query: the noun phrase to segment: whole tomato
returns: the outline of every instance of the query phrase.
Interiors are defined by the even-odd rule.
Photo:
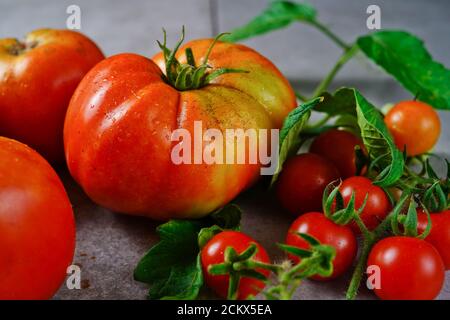
[[[450,210],[446,210],[438,213],[434,213],[430,214],[432,223],[431,226],[431,230],[429,234],[425,239],[425,241],[429,242],[437,249],[441,256],[443,260],[446,270],[450,270]],[[418,210],[418,231],[423,232],[426,228],[428,221],[426,214],[422,210]]]
[[[413,156],[427,152],[434,146],[438,139],[440,134],[440,120],[436,111],[429,105],[419,101],[402,101],[397,104],[388,111],[384,120],[388,128],[394,139],[396,145],[402,152],[406,148],[407,155]]]
[[[212,129],[224,136],[227,129],[264,129],[279,128],[284,118],[296,105],[295,95],[288,82],[271,62],[255,51],[243,45],[217,41],[207,57],[208,48],[214,43],[212,39],[191,41],[177,51],[177,63],[168,68],[171,73],[166,74],[165,59],[161,53],[152,60],[135,54],[120,54],[104,60],[94,67],[80,83],[70,103],[66,118],[64,134],[66,158],[71,174],[92,200],[103,206],[119,212],[164,220],[172,218],[197,218],[205,215],[228,202],[259,177],[261,165],[247,160],[242,163],[207,163],[202,159],[196,163],[194,157],[199,152],[201,157],[209,147],[197,133],[196,125],[203,130]],[[174,162],[173,151],[181,144],[171,140],[176,129],[180,129],[189,136],[189,140],[180,139],[192,153],[192,157],[181,163]],[[186,74],[173,74],[179,70],[185,70],[191,77],[198,68],[208,68],[206,75],[186,82]],[[231,144],[247,156],[255,144]],[[224,68],[237,69],[241,71],[221,75],[212,79],[216,71]],[[190,49],[196,62],[187,65],[186,49]],[[261,140],[262,145],[268,141]]]
[[[229,275],[210,275],[207,268],[212,265],[219,264],[224,262],[224,252],[227,247],[231,247],[235,249],[238,254],[243,253],[253,242],[257,247],[257,251],[252,259],[265,263],[270,263],[270,259],[264,248],[258,243],[250,237],[240,232],[232,231],[224,231],[214,236],[201,250],[201,260],[203,272],[207,286],[216,292],[221,298],[227,298],[229,283]],[[242,277],[239,282],[237,298],[241,300],[246,298],[250,295],[256,296],[266,285],[263,281],[247,277]],[[255,269],[259,272],[267,277],[271,272],[264,269]]]
[[[328,160],[318,155],[311,153],[306,153],[289,158],[284,165],[277,183],[277,196],[283,207],[293,214],[298,215],[308,212],[315,211],[321,211],[322,207],[322,198],[325,187],[332,181],[339,179],[339,173],[335,166]]]
[[[420,239],[410,237],[394,236],[379,241],[372,249],[367,262],[368,266],[376,266],[379,268],[380,288],[373,288],[378,297],[385,300],[430,300],[435,298],[439,293],[444,283],[445,271],[443,262],[438,252],[432,245],[425,241]]]
[[[371,230],[375,229],[378,225],[387,215],[391,209],[391,205],[388,197],[383,189],[373,184],[371,180],[365,177],[354,176],[356,177],[351,177],[343,181],[340,187],[340,191],[344,201],[344,205],[348,205],[353,191],[355,194],[355,209],[360,209],[367,194],[368,196],[366,204],[360,216],[362,220],[368,229]],[[360,234],[360,229],[353,221],[350,225],[353,231],[357,234]]]
[[[23,42],[13,39],[0,39],[0,135],[16,139],[31,146],[43,155],[50,162],[64,161],[63,142],[63,128],[65,115],[69,102],[76,87],[86,73],[98,62],[104,58],[103,54],[91,40],[79,33],[67,30],[40,29],[28,34]]]
[[[0,300],[7,299],[47,299],[52,297],[65,279],[67,267],[71,264],[75,246],[75,224],[72,208],[62,183],[52,168],[43,158],[30,148],[25,145],[14,140],[0,137]]]
[[[336,255],[333,261],[333,272],[331,276],[325,278],[321,276],[316,275],[311,278],[318,280],[327,280],[336,278],[345,272],[352,265],[357,253],[357,241],[355,236],[350,227],[336,224],[332,221],[326,218],[324,214],[317,212],[311,212],[302,215],[295,220],[290,227],[286,239],[286,244],[304,249],[309,249],[309,244],[296,233],[304,233],[312,236],[318,240],[321,244],[325,244],[334,247],[336,251]],[[298,263],[299,259],[297,256],[289,255],[289,257],[294,263]]]
[[[335,165],[343,179],[353,176],[357,174],[355,147],[358,146],[366,153],[365,147],[361,139],[349,132],[343,130],[331,129],[321,134],[315,138],[310,147],[310,152],[320,155],[328,159]]]

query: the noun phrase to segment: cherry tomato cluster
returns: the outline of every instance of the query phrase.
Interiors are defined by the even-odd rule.
[[[450,270],[450,210],[429,214],[421,205],[413,208],[417,221],[414,226],[416,233],[394,234],[386,237],[390,224],[401,223],[403,229],[411,228],[404,220],[391,218],[392,212],[405,212],[400,189],[385,190],[374,183],[366,166],[358,168],[357,149],[367,156],[363,141],[352,132],[339,129],[329,129],[314,138],[308,152],[293,156],[286,161],[276,186],[276,194],[282,207],[291,214],[297,217],[290,226],[285,239],[285,245],[305,250],[311,249],[311,244],[301,236],[306,233],[322,244],[330,246],[335,250],[332,273],[325,276],[313,273],[310,278],[320,281],[331,280],[347,272],[352,266],[362,264],[369,276],[379,276],[379,281],[374,281],[372,289],[380,299],[434,299],[439,293],[443,285],[446,270]],[[405,101],[397,104],[386,115],[385,122],[398,148],[404,151],[409,157],[428,152],[437,141],[439,134],[439,119],[435,111],[426,104],[416,101]],[[238,254],[244,252],[252,242],[257,245],[255,260],[270,265],[270,260],[264,248],[248,236],[238,232],[222,232],[210,240],[202,251],[201,257],[207,284],[223,298],[227,297],[230,279],[227,275],[214,275],[207,272],[212,265],[224,262],[224,252],[227,247],[234,247]],[[265,281],[245,276],[239,284],[237,298],[242,299],[256,294],[264,289]],[[288,252],[288,257],[292,264],[298,265],[303,258]],[[363,237],[361,252],[358,264],[358,237]],[[343,217],[351,208],[354,214],[347,219]],[[329,187],[335,187],[336,191],[332,197]],[[267,275],[267,268],[257,270]],[[422,139],[411,138],[421,134]],[[339,210],[343,214],[337,219]],[[340,178],[341,182],[334,186]]]

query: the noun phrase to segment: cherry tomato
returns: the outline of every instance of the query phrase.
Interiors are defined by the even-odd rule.
[[[395,143],[402,152],[406,145],[406,151],[409,156],[413,156],[427,152],[434,146],[438,139],[440,134],[440,121],[437,113],[430,105],[417,101],[402,101],[395,105],[387,114],[385,118],[385,122],[394,139]]]
[[[336,249],[336,255],[333,261],[333,272],[331,276],[326,278],[316,275],[311,278],[319,280],[326,280],[336,278],[345,272],[352,265],[357,253],[357,241],[355,236],[350,227],[336,224],[327,218],[322,213],[316,212],[310,212],[299,217],[293,222],[288,231],[286,239],[286,244],[300,248],[309,249],[309,244],[296,233],[305,233],[311,235],[322,243],[332,246]],[[294,263],[298,263],[299,259],[297,256],[289,255],[289,257]]]
[[[432,225],[430,233],[425,239],[425,240],[433,245],[437,249],[441,256],[445,265],[446,270],[450,270],[450,210],[448,210],[438,213],[432,213],[431,215]],[[428,220],[426,214],[422,210],[418,210],[418,231],[423,232],[427,226]]]
[[[0,300],[7,299],[47,299],[52,297],[65,279],[67,267],[71,264],[74,252],[75,242],[75,226],[72,208],[63,186],[57,175],[51,167],[43,158],[30,148],[23,144],[0,136]]]
[[[257,252],[253,258],[254,260],[266,263],[271,263],[268,255],[264,248],[252,238],[240,232],[232,231],[225,231],[216,235],[205,245],[201,251],[201,258],[203,273],[205,281],[209,288],[213,289],[220,297],[225,298],[227,297],[229,282],[229,275],[212,275],[208,273],[208,267],[211,265],[219,264],[224,262],[224,252],[227,247],[233,247],[238,254],[246,250],[250,244],[255,243],[258,249]],[[265,287],[265,283],[254,278],[242,277],[239,284],[238,291],[238,299],[245,299],[250,295],[256,295]],[[261,269],[257,269],[255,270],[267,276],[271,273],[267,270]]]
[[[371,230],[375,229],[378,224],[387,216],[391,208],[390,202],[388,197],[382,188],[372,184],[371,180],[365,177],[355,176],[344,180],[340,188],[340,191],[343,197],[345,205],[348,205],[353,191],[355,194],[355,208],[359,209],[364,202],[366,195],[368,195],[367,202],[360,216],[362,220],[368,229]],[[350,225],[352,229],[356,234],[360,233],[359,227],[353,221]]]
[[[322,198],[325,187],[331,182],[339,178],[339,173],[335,166],[328,160],[318,155],[311,153],[306,153],[289,158],[284,165],[278,181],[277,190],[277,195],[280,202],[284,208],[294,215],[299,215],[306,212],[317,211],[322,211]]]
[[[444,283],[445,271],[443,262],[438,252],[430,243],[416,238],[408,237],[394,236],[382,240],[373,247],[369,255],[367,266],[379,266],[380,275],[380,288],[373,288],[378,297],[385,300],[427,300],[434,299],[439,293]]]
[[[77,86],[86,73],[97,63],[105,57],[93,42],[85,36],[77,32],[65,30],[40,29],[27,34],[24,42],[9,38],[0,40],[0,135],[16,139],[34,148],[50,162],[64,162],[63,139],[63,128],[66,111],[70,100]]]
[[[331,129],[319,135],[312,143],[310,148],[310,152],[323,156],[332,162],[337,168],[340,174],[343,179],[356,175],[357,168],[356,167],[356,162],[355,147],[358,146],[366,153],[363,141],[348,131],[333,129]]]

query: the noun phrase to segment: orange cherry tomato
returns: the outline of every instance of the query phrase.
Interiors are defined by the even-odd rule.
[[[439,138],[440,132],[440,120],[436,111],[429,105],[419,101],[402,101],[389,110],[384,120],[388,128],[394,139],[396,145],[402,152],[406,146],[407,156],[415,156],[426,152],[433,148]]]

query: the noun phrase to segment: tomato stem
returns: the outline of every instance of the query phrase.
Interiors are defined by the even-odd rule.
[[[295,91],[295,94],[297,98],[303,102],[305,102],[309,100],[308,98],[297,91]]]
[[[360,286],[361,281],[366,269],[367,260],[371,250],[374,244],[383,236],[387,229],[390,224],[393,215],[392,211],[378,226],[375,230],[371,232],[369,230],[366,234],[362,231],[364,240],[362,250],[350,282],[348,289],[346,293],[346,299],[353,300],[356,296]]]
[[[328,74],[319,84],[315,90],[313,94],[313,98],[317,97],[322,93],[327,90],[328,87],[338,72],[346,63],[349,60],[354,56],[359,49],[357,45],[355,43],[354,45],[346,49],[330,72]]]
[[[193,53],[192,48],[186,48],[185,52],[187,63],[180,63],[176,57],[178,51],[185,37],[185,30],[183,25],[181,36],[172,50],[168,49],[166,41],[167,41],[166,31],[163,28],[163,42],[156,41],[163,52],[165,64],[165,73],[164,80],[176,89],[181,91],[197,89],[207,85],[213,81],[216,78],[225,74],[234,73],[247,73],[248,71],[239,69],[227,68],[222,68],[214,69],[208,64],[208,60],[213,48],[219,39],[227,33],[218,34],[213,40],[209,46],[201,64],[197,66]]]
[[[327,27],[318,21],[314,19],[310,21],[308,21],[310,25],[314,26],[316,28],[324,34],[329,38],[341,48],[346,51],[349,50],[351,46],[350,46],[346,43],[339,37],[335,34]]]

